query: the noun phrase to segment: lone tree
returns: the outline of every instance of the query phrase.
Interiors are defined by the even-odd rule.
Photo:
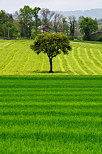
[[[92,33],[97,31],[98,27],[98,25],[97,21],[91,18],[87,17],[82,17],[82,19],[80,19],[79,23],[79,27],[81,32],[84,36],[83,39],[86,40],[90,40],[90,37]]]
[[[35,39],[33,45],[30,46],[32,50],[33,50],[38,54],[40,54],[42,52],[46,54],[47,54],[47,55],[49,59],[50,67],[50,71],[48,72],[53,73],[53,70],[52,65],[53,61],[52,61],[54,57],[55,57],[62,52],[65,54],[68,54],[68,50],[71,50],[71,46],[70,46],[68,37],[65,34],[61,33],[45,33],[38,35]]]

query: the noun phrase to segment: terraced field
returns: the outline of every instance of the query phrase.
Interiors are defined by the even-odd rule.
[[[21,76],[17,77],[15,76],[11,77],[9,76],[3,77],[5,76],[0,77],[0,153],[3,154],[102,154],[102,76],[39,76],[35,76]]]
[[[30,44],[34,41],[24,40],[23,41],[19,40],[16,41],[12,40],[6,41],[0,40],[0,75],[27,75],[48,74],[49,68],[49,62],[47,56],[43,54],[39,55],[37,55],[29,48]],[[102,45],[96,44],[89,44],[75,43],[71,43],[72,47],[73,50],[69,52],[69,55],[60,55],[56,57],[53,61],[53,65],[55,73],[55,74],[70,75],[102,75]]]

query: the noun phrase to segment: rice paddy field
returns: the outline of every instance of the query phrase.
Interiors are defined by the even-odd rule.
[[[23,40],[10,41],[6,41],[0,40],[0,153],[3,154],[102,154],[102,49],[102,45],[77,43],[71,43],[73,50],[69,52],[69,55],[60,55],[54,59],[53,63],[54,71],[56,73],[50,74],[48,73],[49,69],[49,63],[46,55],[42,54],[38,56],[29,48],[33,41]]]

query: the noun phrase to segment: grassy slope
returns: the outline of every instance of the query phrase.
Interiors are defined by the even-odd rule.
[[[100,76],[63,76],[33,76],[21,77],[17,76],[13,77],[7,76],[6,77],[2,76],[0,79],[0,135],[0,153],[4,154],[7,153],[9,154],[14,153],[16,154],[21,153],[28,154],[33,153],[37,154],[50,153],[79,154],[85,154],[96,153],[101,154],[102,152],[102,118],[102,77]]]
[[[44,54],[37,55],[31,50],[30,49],[30,44],[34,43],[33,42],[32,40],[4,40],[0,40],[0,75],[36,75],[40,74],[44,75],[44,74],[48,75],[49,68],[49,64],[48,57]],[[102,75],[102,45],[92,44],[91,44],[71,43],[72,47],[73,50],[68,53],[70,54],[66,55],[60,55],[53,59],[53,68],[55,72],[55,75]]]

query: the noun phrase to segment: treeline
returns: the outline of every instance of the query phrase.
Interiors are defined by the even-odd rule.
[[[70,16],[67,18],[62,15],[49,10],[50,9],[42,9],[38,7],[32,8],[28,7],[30,6],[25,6],[13,14],[11,14],[7,13],[3,10],[0,11],[0,38],[3,39],[32,39],[40,33],[47,32],[62,32],[68,36],[69,36],[69,39],[82,39],[80,38],[86,39],[90,39],[90,35],[94,32],[98,31],[98,25],[97,21],[87,17],[80,17],[78,22],[74,16]],[[90,27],[89,25],[95,25]],[[85,27],[85,25],[86,23],[87,27]],[[87,23],[90,23],[88,26]]]

